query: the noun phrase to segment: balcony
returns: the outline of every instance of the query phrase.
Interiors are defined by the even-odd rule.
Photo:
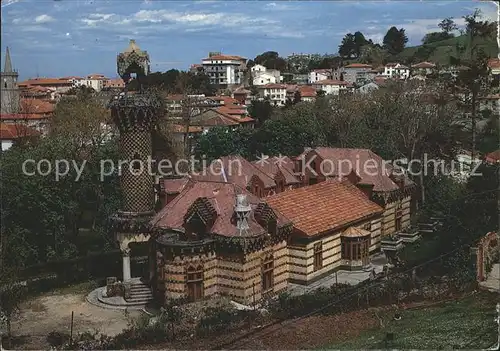
[[[410,226],[405,229],[402,230],[398,235],[403,241],[405,243],[411,243],[415,242],[421,238],[420,233],[418,228]]]

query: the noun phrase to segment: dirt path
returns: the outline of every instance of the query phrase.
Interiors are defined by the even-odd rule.
[[[39,349],[48,347],[46,340],[47,334],[53,331],[69,334],[70,330],[71,316],[71,312],[74,311],[74,318],[73,335],[83,332],[96,330],[101,333],[109,335],[115,335],[121,332],[127,325],[128,321],[124,311],[118,311],[100,308],[85,301],[85,294],[73,294],[51,295],[47,295],[35,298],[23,304],[20,312],[14,319],[12,323],[12,331],[14,336],[19,339],[17,349]],[[142,313],[138,311],[132,311],[128,313],[130,318],[136,318]]]

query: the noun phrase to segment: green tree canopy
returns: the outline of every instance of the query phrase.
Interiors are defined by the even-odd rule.
[[[401,53],[404,49],[408,40],[408,39],[405,33],[405,29],[403,28],[398,29],[394,26],[389,29],[384,37],[383,42],[384,47],[390,54],[395,55]]]

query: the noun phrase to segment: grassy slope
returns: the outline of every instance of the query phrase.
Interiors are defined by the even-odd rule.
[[[468,39],[466,36],[460,36],[442,41],[429,44],[426,46],[434,48],[434,50],[428,60],[440,64],[448,64],[450,55],[456,56],[457,51],[456,49],[458,44],[464,47]],[[483,49],[488,56],[493,57],[497,57],[497,44],[495,39],[491,38],[486,39],[478,38],[477,40],[479,47]],[[403,60],[409,58],[414,55],[417,50],[424,45],[419,46],[408,47],[397,57]]]
[[[427,308],[407,310],[401,313],[402,319],[396,322],[392,318],[392,314],[380,316],[386,321],[386,327],[382,329],[371,330],[363,333],[357,338],[339,344],[329,345],[324,349],[378,349],[386,347],[383,341],[386,333],[390,332],[394,333],[394,341],[389,347],[399,349],[478,349],[490,347],[497,341],[497,326],[494,320],[495,314],[495,297],[487,293],[480,293],[459,301],[450,302]]]

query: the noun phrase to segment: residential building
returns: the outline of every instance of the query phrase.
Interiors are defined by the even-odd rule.
[[[319,81],[331,79],[333,79],[332,70],[328,69],[317,69],[310,72],[309,71],[308,78],[308,84],[313,84]]]
[[[436,71],[436,65],[430,62],[421,62],[417,64],[415,64],[411,66],[413,75],[418,75],[425,76],[431,74]]]
[[[351,84],[345,81],[333,80],[321,80],[323,81],[318,81],[313,84],[317,91],[324,91],[326,95],[338,95],[342,92],[346,92],[349,86],[350,88]]]
[[[412,195],[415,185],[403,172],[387,163],[379,156],[367,149],[346,149],[319,147],[314,149],[307,149],[297,157],[296,172],[302,175],[303,185],[318,183],[332,177],[337,178],[346,176],[357,175],[352,180],[359,188],[363,190],[370,199],[384,208],[382,224],[382,236],[396,233],[409,226],[412,207]]]
[[[341,68],[342,76],[343,80],[352,84],[363,82],[377,74],[373,72],[373,67],[368,64],[356,63],[352,63]]]
[[[497,151],[494,151],[485,155],[484,159],[486,163],[491,164],[495,164],[500,163],[500,150],[495,150]]]
[[[260,98],[264,99],[268,98],[273,106],[284,106],[286,102],[287,88],[286,84],[266,84],[268,85],[258,86],[259,94]]]
[[[308,74],[293,74],[292,76],[291,83],[296,84],[303,85],[308,84],[309,76]]]
[[[243,88],[245,87],[240,87],[235,90],[234,90],[232,94],[234,99],[238,101],[239,104],[249,106],[251,103],[252,94],[250,90]]]
[[[29,127],[24,124],[10,124],[1,122],[0,125],[0,133],[1,147],[1,151],[5,151],[9,149],[15,142],[21,139],[29,137],[35,137],[40,135],[39,132]]]
[[[0,75],[1,81],[2,81],[0,89],[1,101],[1,108],[0,113],[5,114],[14,114],[19,112],[20,108],[20,90],[18,84],[18,72],[13,69],[9,48],[7,46],[5,57],[4,68]]]
[[[208,58],[204,58],[202,61],[203,71],[209,76],[211,84],[225,86],[239,84],[243,84],[244,72],[246,69],[246,59],[240,56],[228,55],[224,55],[220,53],[210,53]]]
[[[249,193],[246,189],[231,183],[191,181],[182,186],[182,191],[157,214],[151,221],[152,230],[155,234],[151,242],[151,250],[154,255],[150,258],[153,278],[151,283],[158,301],[164,303],[171,299],[186,298],[192,301],[214,296],[224,296],[241,303],[250,304],[267,296],[273,296],[287,289],[289,276],[288,269],[287,239],[292,232],[292,223],[278,212],[274,211],[265,201]]]
[[[488,60],[488,66],[491,71],[491,74],[494,76],[499,76],[500,74],[500,59],[498,58],[492,58]]]
[[[257,64],[253,66],[252,65],[251,70],[252,74],[259,73],[257,72],[263,73],[261,72],[266,72],[266,70],[267,70],[265,66],[258,64]]]
[[[405,79],[409,78],[410,73],[410,69],[406,66],[399,63],[389,63],[384,66],[384,71],[383,75],[389,78],[392,78]]]
[[[310,86],[299,86],[298,89],[299,92],[301,97],[301,101],[310,102],[316,101],[317,91],[314,87]]]
[[[23,89],[30,87],[36,87],[34,86],[42,87],[50,89],[55,92],[63,94],[69,91],[74,85],[74,80],[70,80],[62,78],[35,78],[31,79],[18,83],[19,87]]]
[[[104,80],[103,85],[103,89],[106,90],[120,90],[124,89],[125,85],[123,79],[119,78],[115,79],[108,79]]]
[[[360,87],[356,89],[356,92],[365,94],[370,93],[374,91],[379,89],[379,85],[376,83],[372,81],[372,82],[365,84]]]
[[[268,204],[277,212],[282,214],[293,223],[293,231],[287,246],[289,258],[289,282],[306,285],[320,278],[341,268],[349,270],[363,269],[370,266],[370,254],[380,248],[381,227],[383,208],[370,200],[366,195],[347,179],[341,181],[330,179],[319,184],[308,186],[278,194],[265,199]]]
[[[50,117],[49,115],[39,114],[18,113],[16,114],[0,114],[0,119],[2,123],[9,125],[17,125],[15,126],[23,125],[31,128],[43,134],[45,134],[48,130]]]

